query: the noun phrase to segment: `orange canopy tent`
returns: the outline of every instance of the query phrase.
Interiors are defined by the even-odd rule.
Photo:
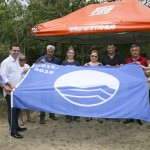
[[[57,42],[75,44],[103,44],[111,42],[118,44],[124,44],[136,42],[141,43],[150,43],[150,8],[141,4],[138,0],[123,0],[121,1],[111,2],[96,4],[92,4],[78,10],[61,18],[46,22],[36,25],[32,28],[32,35],[38,38],[45,40],[53,41]]]

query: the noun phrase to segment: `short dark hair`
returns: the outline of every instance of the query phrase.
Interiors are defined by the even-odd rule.
[[[114,45],[112,46],[116,47],[117,46],[113,43],[109,43],[108,42],[107,47],[110,46]]]
[[[17,47],[21,48],[21,46],[19,44],[15,43],[14,43],[10,45],[10,50],[12,50],[12,47]]]

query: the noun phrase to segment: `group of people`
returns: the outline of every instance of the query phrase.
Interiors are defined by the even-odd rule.
[[[19,127],[24,124],[22,116],[22,110],[18,108],[11,108],[11,99],[10,94],[15,87],[24,77],[30,66],[26,64],[26,57],[23,53],[22,55],[20,49],[20,45],[16,44],[12,44],[11,46],[10,44],[10,55],[6,59],[2,61],[1,65],[0,76],[0,86],[3,90],[4,92],[4,96],[6,100],[8,109],[7,108],[8,117],[8,121],[9,125],[10,135],[15,138],[23,138],[23,136],[18,132],[27,130],[27,128],[25,128]],[[90,62],[87,63],[83,66],[98,66],[102,65],[107,66],[114,66],[119,67],[126,63],[129,63],[134,62],[138,64],[145,70],[150,70],[148,66],[148,60],[144,57],[140,55],[140,48],[138,45],[134,44],[130,46],[131,57],[129,57],[125,62],[124,60],[120,53],[116,53],[116,46],[113,44],[108,44],[107,47],[107,54],[106,54],[101,57],[101,61],[99,63],[99,58],[98,60],[99,55],[97,50],[92,50],[90,54]],[[47,48],[47,54],[43,56],[42,56],[35,61],[35,63],[42,63],[46,62],[65,66],[69,65],[80,66],[80,64],[78,61],[74,60],[75,51],[73,47],[69,47],[69,48],[66,53],[66,60],[61,63],[60,62],[59,58],[55,57],[55,47],[52,45],[48,45]],[[80,122],[80,116],[72,116],[66,115],[66,123],[69,123],[73,121]],[[45,124],[45,112],[40,112],[40,124]],[[32,122],[36,122],[30,118],[30,110],[26,110],[27,116],[27,121]],[[49,112],[49,117],[53,120],[57,120],[56,116],[52,111],[50,114]],[[131,118],[124,121],[123,123],[125,124],[135,121]],[[139,125],[143,125],[143,122],[140,120],[135,120],[137,121]],[[92,118],[86,118],[87,122],[92,120]],[[98,121],[103,124],[103,120],[99,118]]]

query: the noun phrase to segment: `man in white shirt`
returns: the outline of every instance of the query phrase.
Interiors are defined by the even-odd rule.
[[[14,89],[16,85],[20,82],[22,73],[23,73],[23,70],[21,70],[18,59],[18,57],[20,53],[20,46],[17,44],[13,44],[11,45],[10,46],[10,53],[9,57],[6,58],[1,64],[1,75],[3,79],[5,84],[7,85],[12,89]],[[18,108],[11,108],[11,98],[9,94],[7,94],[4,90],[4,96],[6,100],[8,109],[8,117],[9,127],[11,132],[11,136],[13,136],[15,138],[22,138],[24,137],[17,132],[19,131],[24,131],[28,128],[20,128],[18,125],[18,120],[20,109]]]

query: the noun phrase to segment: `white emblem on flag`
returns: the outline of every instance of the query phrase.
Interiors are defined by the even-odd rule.
[[[118,91],[120,83],[118,79],[113,76],[109,74],[98,71],[90,70],[78,70],[80,71],[76,71],[65,74],[57,79],[54,84],[55,90],[67,101],[73,104],[80,106],[86,107],[90,107],[99,105],[103,104],[113,98],[117,91]]]

